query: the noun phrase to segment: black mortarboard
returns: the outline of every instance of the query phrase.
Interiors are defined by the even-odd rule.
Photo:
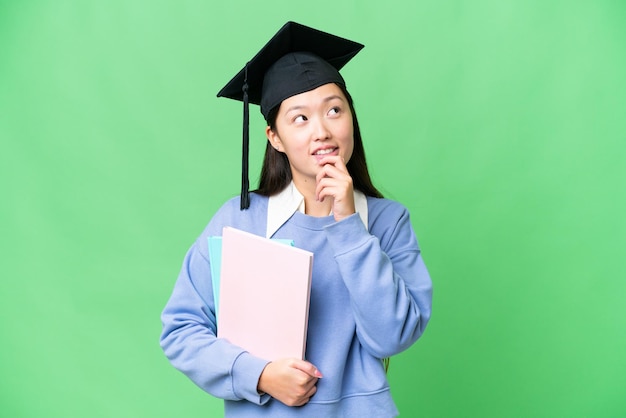
[[[337,83],[345,87],[345,83],[338,71],[363,48],[361,44],[293,22],[287,22],[226,86],[221,89],[217,96],[243,101],[244,105],[242,171],[241,210],[249,207],[248,185],[248,144],[249,140],[248,125],[249,120],[248,103],[260,105],[263,116],[267,119],[269,111],[291,96],[312,90],[327,83]]]

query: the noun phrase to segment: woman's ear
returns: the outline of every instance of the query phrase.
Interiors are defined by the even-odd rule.
[[[271,146],[275,149],[280,152],[283,152],[282,142],[277,134],[274,130],[272,130],[270,126],[266,126],[266,136]]]

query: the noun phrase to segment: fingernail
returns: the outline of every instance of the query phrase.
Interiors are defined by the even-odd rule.
[[[316,376],[314,377],[321,378],[323,377],[320,371],[318,370],[316,370],[314,374]]]

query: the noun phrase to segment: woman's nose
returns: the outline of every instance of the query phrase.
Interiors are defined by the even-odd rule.
[[[317,140],[324,140],[330,138],[331,135],[330,131],[326,125],[325,121],[322,119],[318,119],[314,125],[314,139]]]

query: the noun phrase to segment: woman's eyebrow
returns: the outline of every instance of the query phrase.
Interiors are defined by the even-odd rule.
[[[339,95],[332,95],[327,97],[322,101],[327,102],[331,101],[337,99],[343,101],[343,98]]]
[[[309,105],[299,104],[298,105],[294,105],[286,109],[285,110],[285,114],[292,112],[295,110],[309,109]],[[322,100],[323,103],[327,103],[337,99],[342,101],[343,103],[344,99],[341,96],[337,94],[333,94],[333,95],[326,97],[325,96]]]
[[[293,105],[285,110],[286,114],[295,110],[299,110],[308,108],[310,106],[306,105]],[[323,104],[331,101],[337,99],[344,101],[344,99],[339,95],[333,95],[326,97],[322,100]]]
[[[285,110],[285,114],[286,114],[292,111],[296,110],[300,110],[304,108],[307,108],[307,106],[303,105],[294,105]]]

